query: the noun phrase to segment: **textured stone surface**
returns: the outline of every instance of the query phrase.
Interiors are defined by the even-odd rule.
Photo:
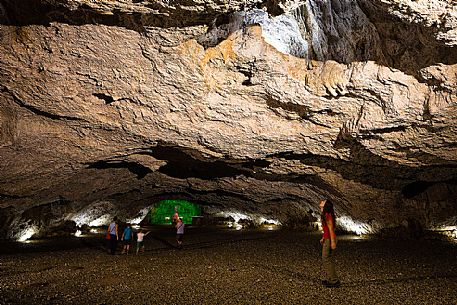
[[[30,225],[42,229],[66,219],[74,219],[89,207],[108,201],[107,214],[118,214],[124,221],[137,217],[143,209],[164,198],[188,198],[213,209],[259,214],[285,222],[307,214],[322,197],[333,198],[339,215],[373,229],[399,225],[412,218],[426,228],[455,221],[457,212],[456,196],[457,168],[457,96],[456,1],[446,1],[210,1],[14,1],[2,0],[0,4],[0,171],[0,229],[3,237],[16,237]]]

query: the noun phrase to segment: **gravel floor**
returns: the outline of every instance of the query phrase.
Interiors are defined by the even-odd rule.
[[[174,230],[155,227],[145,240],[147,251],[139,255],[109,255],[104,248],[104,241],[98,236],[23,243],[0,243],[0,304],[202,304],[457,304],[457,244],[436,240],[410,240],[406,241],[363,239],[346,236],[340,236],[337,252],[337,269],[343,285],[339,288],[323,288],[320,283],[323,276],[320,257],[319,234],[294,231],[236,231],[196,228],[187,228],[182,251],[174,248]]]

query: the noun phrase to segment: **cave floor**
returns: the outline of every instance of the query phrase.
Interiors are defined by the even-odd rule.
[[[323,273],[321,268],[319,234],[296,231],[264,231],[260,230],[236,231],[222,229],[188,228],[184,237],[184,247],[180,250],[175,248],[174,230],[168,227],[154,228],[145,239],[146,251],[138,255],[109,255],[104,246],[105,242],[100,234],[77,238],[64,238],[26,243],[0,243],[0,304],[219,304],[457,304],[457,244],[435,239],[407,240],[387,240],[359,238],[352,236],[340,236],[336,253],[337,269],[343,285],[339,288],[324,288],[321,284]]]

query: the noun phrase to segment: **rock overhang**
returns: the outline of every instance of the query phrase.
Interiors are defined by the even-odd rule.
[[[455,191],[456,169],[455,133],[456,125],[456,53],[451,44],[427,35],[420,37],[423,45],[427,44],[424,60],[405,56],[405,52],[421,54],[416,45],[405,45],[401,54],[393,52],[423,26],[382,9],[391,16],[392,23],[401,21],[404,30],[394,38],[386,35],[372,9],[341,1],[343,7],[317,6],[311,0],[287,12],[288,1],[281,1],[281,11],[296,19],[309,51],[302,58],[281,53],[264,38],[262,27],[254,24],[213,24],[213,20],[238,20],[235,14],[264,7],[263,16],[274,10],[269,2],[249,2],[247,6],[226,7],[224,2],[213,2],[178,19],[180,1],[149,2],[101,1],[76,1],[58,5],[48,1],[30,1],[13,5],[11,1],[2,1],[4,14],[2,29],[1,131],[2,179],[0,186],[4,237],[12,237],[30,226],[44,229],[97,202],[110,202],[127,219],[160,199],[177,197],[199,201],[210,210],[247,211],[286,222],[297,217],[305,217],[310,209],[317,213],[317,201],[323,197],[333,199],[342,218],[359,229],[364,226],[375,228],[394,226],[412,218],[427,229],[451,222],[456,213]],[[19,5],[33,6],[48,18],[45,25],[18,11]],[[365,27],[363,31],[340,32],[351,27],[339,22],[342,13],[362,17],[352,24]],[[214,30],[222,29],[215,45],[200,45],[206,28]],[[426,22],[424,32],[436,33],[430,22]],[[221,18],[224,13],[235,18]]]

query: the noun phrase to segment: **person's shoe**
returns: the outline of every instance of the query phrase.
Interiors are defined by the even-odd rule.
[[[341,282],[339,280],[333,283],[329,282],[325,280],[324,279],[323,284],[324,286],[328,288],[337,288],[341,286]]]

